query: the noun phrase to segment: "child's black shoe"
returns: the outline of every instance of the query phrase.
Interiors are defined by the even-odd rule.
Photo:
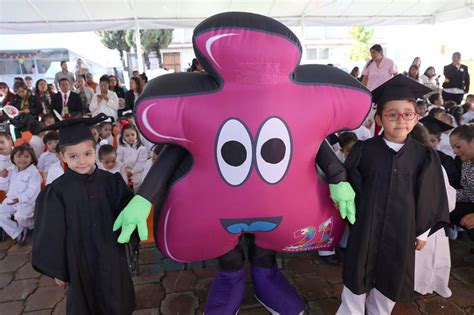
[[[325,260],[324,261],[331,265],[338,265],[342,262],[337,254],[332,254],[334,255],[325,256],[321,257]]]
[[[0,226],[0,242],[4,242],[6,239],[6,234],[2,228]]]
[[[28,228],[23,228],[22,232],[20,234],[16,239],[16,241],[19,246],[23,246],[25,244],[28,232]]]

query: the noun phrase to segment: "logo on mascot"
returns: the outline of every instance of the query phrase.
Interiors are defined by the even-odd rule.
[[[291,245],[286,246],[282,251],[294,252],[303,251],[314,250],[322,248],[326,248],[331,245],[334,239],[331,235],[333,224],[333,216],[319,226],[318,232],[316,232],[316,228],[312,226],[306,227],[294,232],[294,238],[298,240]],[[315,241],[316,236],[320,233],[321,236],[319,241]]]

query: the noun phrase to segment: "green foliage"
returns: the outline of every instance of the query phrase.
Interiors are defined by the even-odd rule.
[[[145,60],[148,61],[148,53],[155,51],[161,67],[161,54],[160,49],[165,48],[171,43],[172,37],[173,29],[160,29],[156,30],[140,30],[140,39],[143,51],[145,55]],[[135,46],[135,30],[131,30],[126,33],[125,39],[129,46]]]
[[[355,62],[361,60],[367,60],[369,55],[369,43],[373,36],[374,29],[369,27],[363,26],[352,26],[349,31],[351,37],[356,41],[351,48],[350,55],[350,61]]]
[[[172,35],[173,29],[158,29],[156,30],[140,30],[141,42],[142,49],[145,55],[145,60],[148,61],[148,53],[155,51],[161,66],[161,56],[160,49],[165,48],[169,45],[172,39]],[[95,33],[101,38],[101,42],[109,49],[117,49],[123,62],[124,62],[123,55],[124,52],[130,52],[131,47],[135,47],[135,30],[122,30],[120,31],[99,31]],[[149,62],[147,62],[147,63],[149,67]]]
[[[363,43],[367,43],[372,39],[374,31],[374,30],[375,29],[364,26],[355,26],[351,27],[349,32],[350,32],[351,37],[355,39],[357,41]]]

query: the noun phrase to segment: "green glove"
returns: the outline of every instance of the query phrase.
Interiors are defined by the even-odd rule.
[[[128,204],[122,212],[119,215],[115,221],[113,227],[114,232],[121,228],[122,228],[121,233],[118,239],[118,243],[128,243],[131,235],[137,227],[140,239],[141,240],[146,240],[148,236],[147,219],[151,209],[152,204],[147,200],[140,195],[136,195]]]
[[[355,224],[355,214],[356,210],[355,203],[354,198],[355,200],[355,193],[351,186],[348,182],[341,182],[337,184],[329,184],[331,198],[338,207],[342,218],[345,219],[346,217],[351,224]]]

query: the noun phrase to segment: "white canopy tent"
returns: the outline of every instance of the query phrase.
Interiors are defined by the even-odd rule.
[[[418,24],[434,24],[459,19],[474,17],[474,0],[0,0],[0,34],[22,34],[60,32],[76,32],[104,30],[167,28],[192,28],[209,16],[225,11],[246,11],[270,16],[289,26],[324,26]],[[139,44],[137,53],[141,55]]]
[[[297,26],[303,23],[307,26],[329,25],[333,26],[352,25],[378,25],[438,23],[458,19],[474,17],[474,0],[469,0],[0,0],[0,34],[64,32],[130,29],[138,27],[142,29],[155,28],[192,28],[208,16],[227,11],[245,11],[266,15],[277,19],[289,26]]]

